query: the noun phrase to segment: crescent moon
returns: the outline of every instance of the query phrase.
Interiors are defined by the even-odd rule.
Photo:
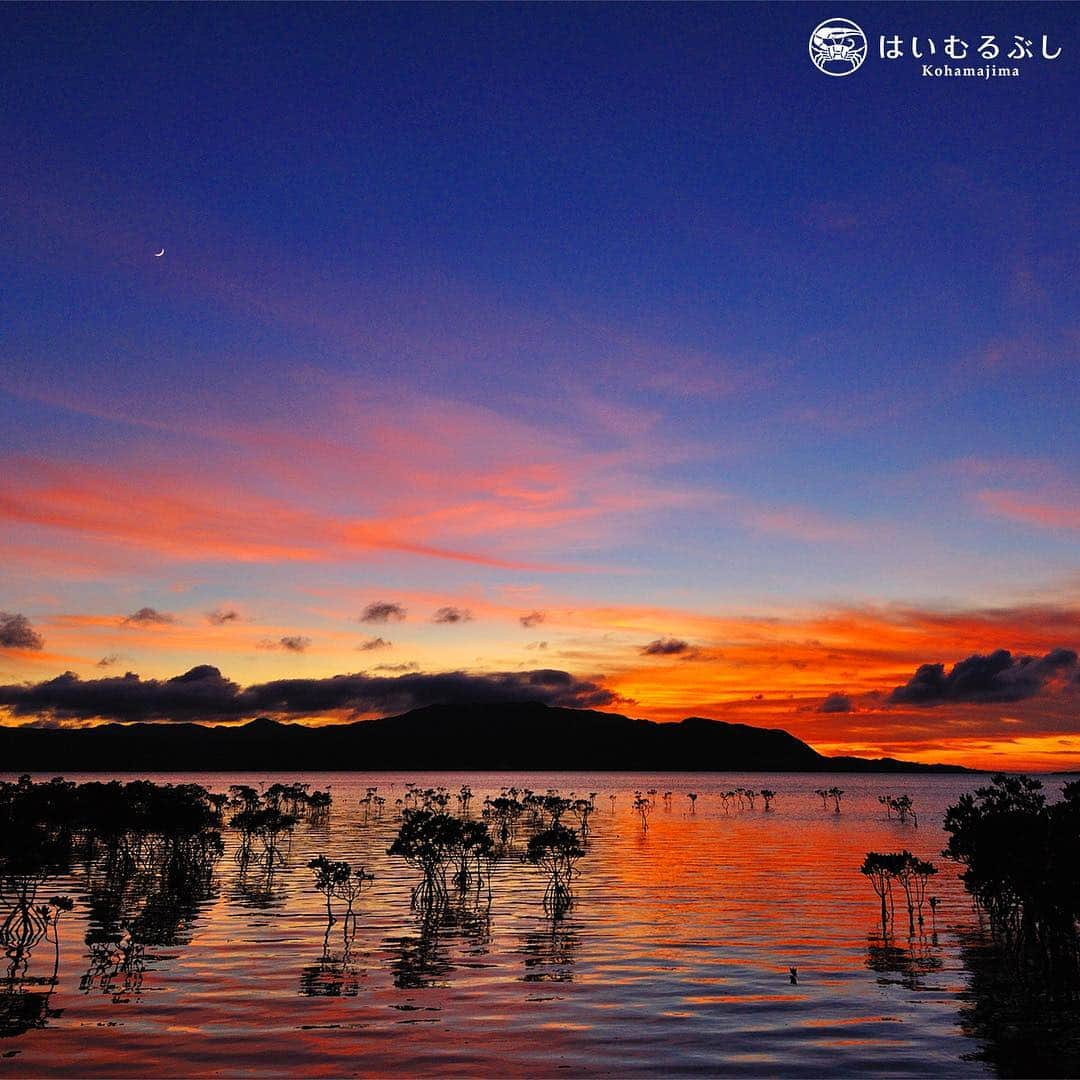
[[[155,253],[155,257],[159,258],[163,256],[165,254],[165,250],[163,247],[159,252]]]

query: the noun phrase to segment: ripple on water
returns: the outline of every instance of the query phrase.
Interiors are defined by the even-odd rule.
[[[1009,1052],[995,1032],[993,1002],[979,997],[981,985],[997,984],[955,868],[941,859],[943,809],[975,781],[962,777],[835,777],[776,775],[380,775],[355,774],[156,776],[161,782],[199,782],[212,789],[297,779],[334,791],[330,822],[296,828],[283,867],[268,881],[238,871],[231,833],[208,895],[121,971],[95,970],[90,947],[108,914],[91,902],[84,868],[49,889],[77,897],[77,908],[62,922],[57,984],[35,1026],[0,1041],[19,1075],[171,1075],[540,1074],[722,1073],[726,1075],[978,1075],[1009,1070]],[[473,809],[503,786],[600,792],[573,910],[557,923],[543,915],[539,875],[516,857],[502,861],[493,875],[490,912],[484,894],[432,921],[410,911],[411,871],[385,853],[396,830],[391,807],[407,781],[475,789]],[[906,848],[937,863],[938,934],[881,941],[876,899],[857,869],[866,851]],[[363,864],[377,877],[360,902],[355,936],[326,923],[323,899],[312,890],[307,861],[319,854]],[[774,811],[725,811],[717,794],[740,785],[777,790]],[[878,793],[911,793],[921,814],[919,830],[883,819]],[[645,834],[631,811],[632,791],[654,788],[676,792],[669,810],[659,799]],[[389,797],[383,819],[364,822],[356,800],[372,785]],[[841,815],[823,809],[812,788],[836,784],[846,789]],[[39,995],[47,992],[54,957],[34,956]],[[700,792],[695,814],[684,795]],[[38,1000],[5,1006],[40,1009]]]

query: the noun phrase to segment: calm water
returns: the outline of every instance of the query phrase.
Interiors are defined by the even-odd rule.
[[[60,925],[60,950],[42,942],[18,984],[7,983],[0,1069],[14,1075],[317,1075],[714,1073],[756,1075],[1068,1075],[1080,1062],[1074,1006],[1041,1001],[1037,988],[1019,986],[983,933],[953,866],[940,856],[942,810],[980,778],[768,775],[518,774],[315,774],[158,775],[159,782],[195,781],[209,788],[299,780],[333,791],[330,822],[297,826],[283,867],[268,881],[234,862],[231,829],[208,896],[184,910],[136,896],[121,921],[137,916],[134,949],[102,945],[102,926],[117,916],[91,901],[84,869],[46,888],[77,900]],[[398,827],[393,804],[407,781],[475,790],[472,811],[503,786],[599,795],[571,913],[555,923],[542,910],[543,879],[515,857],[497,863],[491,893],[426,921],[409,910],[413,871],[385,853]],[[876,896],[858,870],[865,851],[907,848],[940,866],[930,891],[940,897],[936,935],[881,937]],[[340,923],[329,929],[306,862],[320,853],[362,864],[377,877],[361,900],[355,937],[347,944]],[[717,792],[739,786],[777,790],[774,811],[724,812]],[[877,795],[910,793],[919,813],[919,830],[885,819]],[[633,790],[673,790],[670,810],[659,799],[645,834],[631,808]],[[370,785],[388,798],[382,820],[364,820],[357,800]],[[841,814],[823,809],[812,788],[837,784],[845,790]],[[694,815],[685,792],[700,792]]]

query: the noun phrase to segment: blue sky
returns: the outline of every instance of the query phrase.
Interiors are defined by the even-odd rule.
[[[313,597],[407,595],[489,611],[446,635],[407,625],[404,662],[429,670],[532,662],[503,624],[517,604],[568,612],[557,666],[602,678],[633,667],[641,611],[655,636],[700,617],[897,607],[961,610],[1072,602],[1076,595],[1077,477],[1077,15],[1075,5],[10,5],[5,9],[0,384],[10,549],[0,576],[4,605],[42,629],[45,649],[0,652],[10,679],[67,669],[92,675],[119,617],[149,604],[191,627],[205,608],[232,603],[252,625],[243,645],[125,641],[125,663],[162,676],[201,658],[253,676],[292,665],[323,675],[354,663],[337,608]],[[915,59],[880,60],[878,34],[943,42],[950,35],[1034,40],[1018,79],[926,78]],[[823,77],[806,54],[812,26],[837,15],[858,21],[871,41],[867,62],[848,78]],[[1048,625],[1043,638],[1000,633],[981,648],[1074,645]],[[311,638],[303,656],[254,647],[263,631]],[[960,661],[960,644],[944,640],[927,660]],[[616,628],[581,611],[627,612]],[[244,530],[264,518],[269,541]],[[1037,56],[1044,33],[1058,60]]]

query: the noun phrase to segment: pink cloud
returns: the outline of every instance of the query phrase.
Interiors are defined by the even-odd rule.
[[[977,497],[982,506],[994,515],[1040,528],[1071,531],[1080,530],[1080,501],[1075,494],[1033,493],[1014,490],[984,490],[977,493]]]
[[[0,480],[0,519],[157,553],[179,561],[218,560],[243,562],[314,561],[340,560],[379,551],[509,568],[554,569],[553,565],[502,558],[496,554],[456,548],[422,540],[404,531],[407,523],[419,530],[435,522],[421,514],[408,521],[319,513],[296,504],[259,495],[240,483],[188,473],[177,467],[172,472],[139,470],[113,471],[102,467],[23,460],[9,460],[4,480]]]
[[[838,520],[811,509],[792,507],[771,507],[754,505],[743,500],[738,503],[736,513],[740,521],[754,531],[779,535],[802,542],[819,543],[851,543],[865,540],[868,534],[866,528],[847,521]]]

